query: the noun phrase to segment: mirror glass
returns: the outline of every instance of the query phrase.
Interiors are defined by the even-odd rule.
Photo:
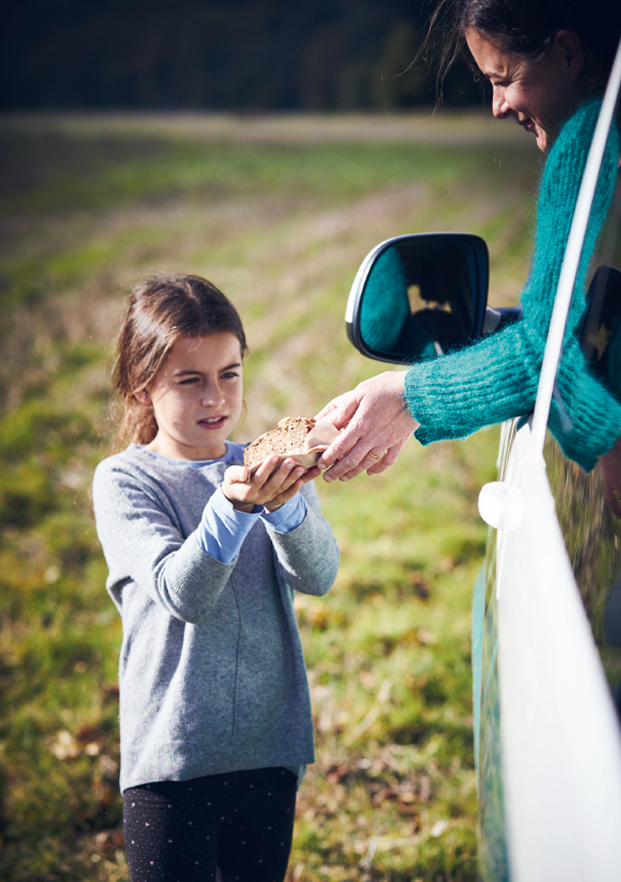
[[[359,298],[357,314],[360,342],[369,355],[393,361],[411,361],[436,356],[465,343],[480,334],[487,298],[487,250],[483,239],[465,234],[426,234],[398,237],[379,249],[366,275]]]

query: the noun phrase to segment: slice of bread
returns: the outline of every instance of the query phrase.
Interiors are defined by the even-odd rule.
[[[316,425],[315,420],[311,418],[295,417],[285,417],[279,421],[277,427],[261,435],[244,450],[244,463],[251,471],[270,455],[277,454],[284,456],[294,452],[303,452],[305,443],[309,434]]]

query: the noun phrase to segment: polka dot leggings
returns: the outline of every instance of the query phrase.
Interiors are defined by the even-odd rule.
[[[128,789],[124,793],[124,822],[125,844],[132,882],[235,882],[284,882],[292,841],[297,783],[296,775],[284,768],[268,768],[205,777],[182,782],[159,782]]]

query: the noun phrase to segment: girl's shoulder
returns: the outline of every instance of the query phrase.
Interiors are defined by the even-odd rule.
[[[131,444],[127,449],[109,456],[99,462],[95,469],[93,477],[93,492],[95,497],[101,497],[128,483],[135,486],[149,484],[157,475],[157,470],[150,461],[151,457],[137,445]]]
[[[111,455],[100,461],[95,470],[95,475],[110,474],[133,469],[137,467],[144,466],[150,461],[146,458],[150,455],[139,446],[132,443],[124,450]]]

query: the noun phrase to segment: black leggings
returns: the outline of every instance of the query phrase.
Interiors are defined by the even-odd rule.
[[[203,777],[182,782],[159,782],[128,789],[124,793],[124,829],[126,850],[132,882],[215,882],[217,866],[224,882],[284,882],[292,840],[297,784],[296,775],[283,768],[268,768]]]

